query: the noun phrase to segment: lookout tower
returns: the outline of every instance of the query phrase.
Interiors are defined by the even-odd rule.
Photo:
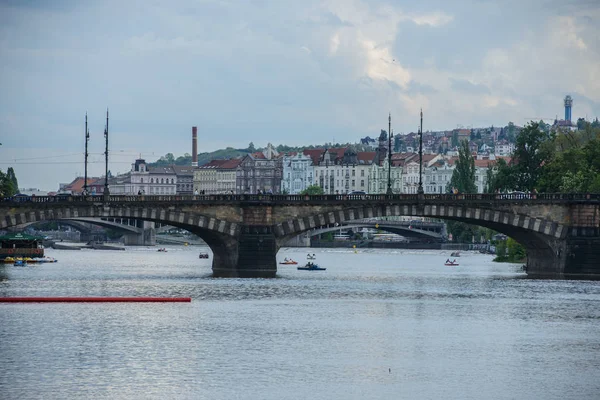
[[[571,118],[572,105],[573,101],[571,96],[567,95],[564,99],[565,115],[565,121],[569,122],[570,124],[572,116]]]

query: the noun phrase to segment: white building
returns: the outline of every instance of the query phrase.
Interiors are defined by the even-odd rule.
[[[370,194],[383,194],[387,193],[388,183],[388,177],[390,182],[390,186],[394,194],[402,193],[402,174],[403,170],[402,163],[394,159],[395,153],[392,157],[392,165],[390,169],[388,158],[387,155],[381,166],[374,162],[369,169],[369,176],[368,181],[369,185],[368,192]]]
[[[377,152],[360,152],[356,153],[350,149],[342,148],[337,149],[328,149],[323,152],[318,165],[314,165],[315,177],[315,183],[321,186],[325,194],[345,194],[354,191],[363,191],[367,192],[369,189],[369,173]]]
[[[513,152],[515,148],[515,145],[505,140],[504,140],[497,142],[495,145],[495,155],[500,156],[510,156]]]
[[[289,194],[298,194],[314,183],[314,167],[310,156],[299,152],[298,154],[285,155],[283,158],[283,170],[281,186],[282,192]]]
[[[109,179],[109,189],[111,195],[134,195],[141,193],[148,195],[172,195],[176,194],[177,182],[177,175],[171,166],[148,167],[143,159],[137,159],[132,165],[131,171],[113,178]]]

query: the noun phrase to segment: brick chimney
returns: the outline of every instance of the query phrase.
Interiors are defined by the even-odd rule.
[[[198,162],[197,141],[197,127],[193,125],[192,130],[192,167],[196,167],[198,166]]]

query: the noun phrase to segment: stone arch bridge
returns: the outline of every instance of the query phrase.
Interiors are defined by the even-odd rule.
[[[212,268],[214,276],[227,277],[275,277],[277,269],[276,252],[289,238],[309,230],[347,221],[396,216],[426,217],[460,221],[490,228],[510,236],[526,247],[528,253],[527,273],[534,276],[600,276],[600,196],[572,194],[538,194],[533,198],[524,198],[510,195],[478,194],[453,195],[445,194],[422,195],[223,195],[189,196],[82,196],[18,198],[5,198],[0,204],[0,229],[32,222],[57,219],[102,218],[132,218],[162,223],[182,228],[198,235],[209,245],[214,255]]]

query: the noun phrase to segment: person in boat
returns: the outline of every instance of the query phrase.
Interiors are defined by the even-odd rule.
[[[289,261],[287,257],[285,259],[284,257],[284,262],[288,262]]]
[[[450,263],[450,260],[448,259],[447,258],[446,263]]]

